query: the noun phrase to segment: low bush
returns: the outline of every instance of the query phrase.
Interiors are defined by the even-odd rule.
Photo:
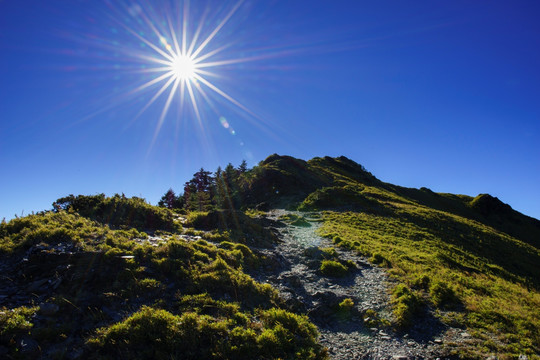
[[[350,298],[346,298],[341,302],[339,303],[338,308],[339,313],[346,316],[350,315],[353,310],[355,305],[353,300]]]
[[[327,276],[334,277],[342,277],[347,275],[349,269],[345,266],[339,262],[331,260],[323,260],[321,263],[320,269],[321,273]]]
[[[420,309],[422,305],[422,301],[420,296],[405,285],[403,284],[398,284],[394,290],[392,296],[392,302],[395,304],[394,309],[395,323],[398,328],[406,328],[412,325],[413,317]]]
[[[107,358],[170,359],[294,359],[317,360],[326,358],[326,352],[316,343],[318,332],[305,316],[296,315],[280,309],[261,310],[258,315],[263,323],[259,323],[249,313],[240,313],[234,305],[232,309],[236,316],[222,312],[223,317],[217,318],[193,312],[186,312],[181,315],[175,315],[164,310],[144,307],[123,321],[98,330],[94,336],[88,340],[87,344],[92,350],[91,357],[96,359]],[[208,298],[198,300],[209,302]],[[187,299],[183,302],[189,302],[193,300]]]
[[[379,253],[374,253],[370,259],[369,260],[371,263],[379,265],[386,267],[390,267],[391,264],[389,260]]]
[[[436,281],[430,286],[429,291],[430,298],[433,303],[436,307],[441,307],[454,305],[459,301],[456,295],[454,290],[447,285],[447,284],[440,281]]]
[[[17,355],[20,355],[21,346],[17,339],[21,337],[29,334],[34,325],[32,322],[32,317],[38,309],[38,307],[28,307],[23,306],[12,309],[0,308],[0,345],[3,346],[8,347],[8,354],[9,358],[18,358]]]
[[[150,205],[144,199],[136,197],[128,198],[123,195],[115,195],[111,197],[107,197],[103,194],[90,196],[80,195],[76,196],[72,195],[58,199],[53,204],[54,211],[59,211],[64,210],[70,212],[77,212],[82,216],[99,222],[103,224],[108,224],[117,227],[132,227],[141,230],[149,229],[154,230],[160,229],[162,230],[177,231],[181,229],[180,225],[174,222],[173,213],[168,209]]]

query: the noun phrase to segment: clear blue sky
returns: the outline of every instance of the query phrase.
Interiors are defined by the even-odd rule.
[[[218,28],[199,55],[208,54],[206,70],[215,74],[202,77],[237,103],[233,103],[202,82],[192,82],[198,117],[186,89],[182,109],[179,90],[173,95],[168,111],[164,112],[172,85],[145,108],[167,80],[142,86],[163,73],[149,71],[160,65],[151,59],[159,59],[167,44],[174,45],[171,26],[181,43],[184,5],[181,1],[73,0],[0,0],[0,219],[50,208],[56,198],[70,194],[122,193],[143,197],[155,204],[170,186],[178,192],[200,166],[211,171],[230,162],[237,165],[245,158],[251,167],[274,152],[307,159],[317,156],[346,156],[360,163],[381,180],[408,187],[428,187],[435,191],[467,194],[490,193],[524,213],[540,219],[540,3],[536,1],[431,1],[285,0],[232,2],[192,0],[188,9],[187,40],[192,39],[200,23],[200,33],[195,49]],[[195,87],[199,85],[207,99]]]

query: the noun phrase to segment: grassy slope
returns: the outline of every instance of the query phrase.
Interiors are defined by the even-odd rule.
[[[63,210],[24,217],[0,225],[0,260],[4,264],[11,263],[1,280],[19,288],[18,295],[23,295],[21,306],[13,309],[0,308],[0,344],[12,358],[64,358],[74,349],[83,349],[85,358],[198,359],[325,359],[325,351],[317,343],[317,330],[305,316],[293,314],[283,309],[276,292],[270,285],[257,282],[243,270],[258,266],[262,260],[244,244],[250,242],[262,247],[273,239],[262,233],[265,229],[240,212],[236,218],[239,222],[235,232],[219,231],[204,232],[172,221],[173,215],[167,210],[150,206],[137,199],[79,196],[62,203]],[[227,215],[196,213],[189,219],[217,229]],[[141,228],[167,235],[170,240],[158,246],[143,245],[140,241],[148,236]],[[42,349],[31,353],[19,345],[30,338]],[[40,309],[33,299],[38,297],[53,308],[52,312]],[[181,233],[202,236],[198,241],[179,238]],[[82,212],[93,219],[86,218],[73,210],[73,200]],[[109,219],[114,219],[115,230],[108,226]],[[27,284],[41,284],[30,290]],[[122,215],[110,209],[123,209]],[[50,283],[60,279],[54,287]],[[171,233],[163,230],[177,229]]]
[[[310,160],[310,165],[334,179],[333,186],[311,193],[300,206],[301,210],[338,208],[338,211],[326,211],[321,234],[333,239],[340,245],[357,251],[389,267],[392,274],[424,303],[439,308],[440,317],[449,324],[465,327],[478,340],[466,348],[455,349],[464,357],[473,357],[490,353],[511,357],[521,354],[539,354],[540,304],[540,252],[537,246],[540,233],[537,221],[517,213],[490,196],[488,207],[479,212],[474,203],[478,198],[447,194],[436,194],[426,189],[408,189],[380,182],[358,172],[354,167],[345,168],[320,159]],[[396,295],[397,322],[410,320],[399,311],[399,299]],[[336,205],[336,197],[341,203]]]
[[[153,341],[157,351],[177,346],[177,338],[189,341],[182,326],[189,323],[210,340],[202,358],[266,355],[270,358],[323,358],[325,353],[315,344],[315,335],[307,319],[282,311],[273,289],[256,282],[242,270],[261,261],[243,243],[263,246],[274,240],[245,215],[221,212],[190,214],[190,223],[212,232],[203,232],[180,226],[168,211],[150,206],[140,199],[92,197],[68,197],[57,203],[60,212],[29,216],[0,225],[0,255],[3,261],[22,258],[26,250],[42,242],[44,249],[36,260],[42,268],[42,275],[25,274],[27,282],[67,267],[64,277],[76,280],[63,283],[44,301],[56,303],[60,308],[55,326],[44,320],[33,325],[32,314],[38,309],[30,306],[9,311],[0,309],[0,345],[13,346],[13,340],[30,332],[43,348],[62,348],[68,334],[75,332],[79,339],[90,339],[86,345],[101,357],[138,353],[140,341]],[[394,291],[396,323],[402,327],[413,320],[419,303],[436,308],[442,320],[455,326],[463,326],[476,339],[455,351],[467,358],[493,353],[502,358],[526,354],[539,354],[540,304],[540,222],[518,213],[489,195],[469,196],[433,193],[428,189],[409,189],[381,182],[359,165],[346,158],[317,158],[307,161],[273,155],[249,172],[244,194],[247,206],[267,202],[274,205],[294,201],[304,210],[326,210],[321,233],[340,245],[369,256],[376,263],[387,266],[400,283]],[[177,238],[157,247],[137,244],[133,239],[146,237],[147,230],[202,235],[206,240],[190,242]],[[80,252],[67,258],[55,255],[52,244],[72,244]],[[110,314],[95,310],[103,305],[126,316],[122,321],[114,320]],[[162,331],[157,338],[148,339],[143,336],[157,324]],[[229,347],[215,339],[223,336],[238,340]],[[131,260],[121,259],[119,255],[133,255]],[[115,346],[119,341],[128,345],[121,349]],[[153,352],[148,357],[159,357],[160,352]],[[240,343],[248,346],[239,352]]]
[[[315,158],[306,162],[284,156],[272,155],[262,162],[252,178],[251,187],[263,193],[297,194],[298,210],[326,210],[321,234],[334,239],[339,245],[350,248],[370,257],[373,262],[389,267],[391,272],[400,282],[394,292],[396,321],[398,326],[405,326],[413,320],[419,303],[437,308],[442,320],[455,326],[466,327],[475,340],[455,351],[465,357],[480,357],[489,353],[511,358],[523,354],[540,354],[540,328],[540,221],[520,214],[490,195],[482,194],[476,197],[435,193],[428,189],[411,189],[381,182],[359,165],[344,157],[332,158]],[[279,181],[266,183],[264,178],[256,178],[270,170]]]

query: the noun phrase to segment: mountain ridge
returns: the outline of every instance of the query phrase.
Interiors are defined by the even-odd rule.
[[[406,351],[412,354],[436,338],[417,335],[423,330],[413,326],[432,318],[440,342],[432,350],[443,358],[539,357],[540,330],[540,221],[517,212],[490,194],[472,196],[436,193],[426,188],[408,188],[382,182],[361,165],[345,157],[316,157],[308,161],[272,154],[253,168],[229,165],[212,173],[201,168],[185,185],[179,196],[170,188],[156,207],[146,203],[144,199],[99,195],[70,195],[54,201],[52,210],[3,222],[0,226],[0,326],[0,354],[15,358],[74,358],[87,357],[180,358],[341,359],[344,352],[331,352],[319,343],[315,323],[321,310],[332,323],[326,324],[324,345],[332,349],[332,341],[341,338],[331,329],[353,321],[356,329],[377,328],[377,334],[358,344],[349,341],[347,346],[359,347],[354,354],[375,354],[378,336],[404,341],[403,349],[408,349],[404,336],[411,332],[419,342]],[[335,288],[321,288],[308,296],[313,305],[286,297],[294,290],[275,291],[284,286],[301,292],[303,281],[286,276],[278,249],[284,249],[283,238],[315,223],[326,245],[289,253],[289,259],[301,259],[321,281],[347,286],[349,276],[361,276],[368,268],[379,267],[390,277],[389,311],[357,305],[357,299],[335,297]],[[301,210],[276,218],[274,208]],[[189,338],[189,325],[200,339]],[[294,246],[294,237],[288,237],[289,246]],[[318,311],[310,311],[310,306],[319,306]]]

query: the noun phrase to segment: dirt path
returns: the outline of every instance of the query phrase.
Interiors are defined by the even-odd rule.
[[[316,231],[320,224],[316,219],[307,218],[308,222],[301,226],[296,226],[279,221],[281,216],[291,214],[302,216],[307,214],[282,210],[274,210],[268,213],[268,218],[280,225],[276,226],[281,242],[271,250],[260,250],[274,263],[255,275],[259,280],[268,282],[278,289],[281,295],[293,310],[308,314],[312,321],[319,327],[321,343],[329,349],[330,358],[335,359],[430,359],[444,358],[443,340],[439,337],[446,329],[434,318],[429,316],[422,320],[408,333],[397,334],[382,326],[366,326],[363,318],[366,310],[371,309],[386,317],[391,317],[388,290],[390,280],[384,269],[371,265],[365,258],[344,250],[336,249],[339,259],[343,261],[349,260],[358,267],[343,278],[324,277],[320,272],[320,249],[333,247],[332,242],[317,235]],[[339,303],[348,297],[354,301],[354,310],[345,314],[339,312]]]

